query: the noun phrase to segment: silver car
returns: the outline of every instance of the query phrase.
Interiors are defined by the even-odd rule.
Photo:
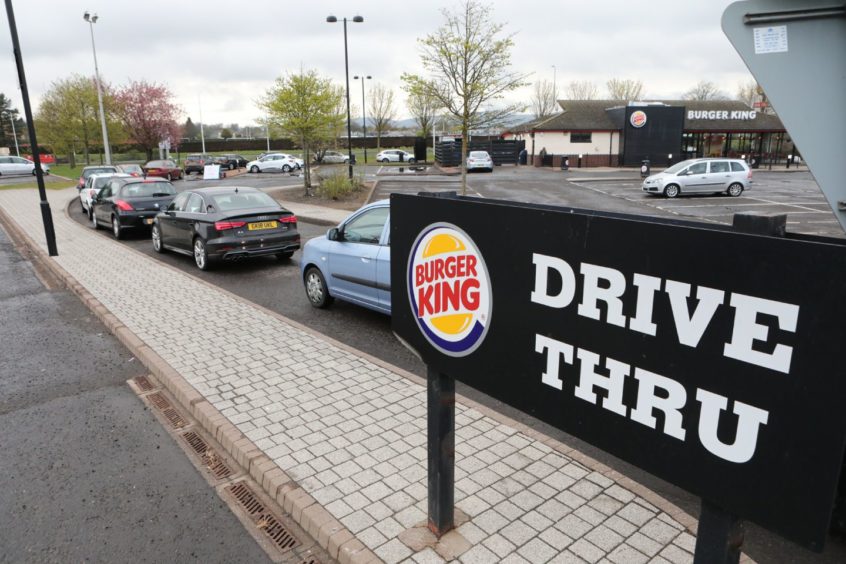
[[[709,193],[726,193],[730,196],[735,197],[740,196],[744,190],[748,190],[752,182],[752,172],[745,160],[722,158],[703,158],[682,161],[657,174],[647,177],[642,183],[642,191],[654,194],[661,194],[672,199],[680,194]]]
[[[487,151],[470,151],[467,157],[467,171],[469,172],[475,170],[485,170],[489,172],[493,172],[493,167],[494,165],[491,157]]]
[[[385,163],[390,162],[403,162],[414,163],[416,162],[413,154],[402,150],[385,150],[378,153],[376,159],[379,162]]]
[[[15,156],[0,156],[0,176],[5,175],[36,175],[34,162],[24,158]],[[41,162],[41,168],[44,174],[49,174],[49,167],[45,164]]]

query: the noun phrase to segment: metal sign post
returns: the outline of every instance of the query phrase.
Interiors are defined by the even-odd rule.
[[[454,474],[455,452],[455,379],[429,367],[427,373],[428,463],[428,527],[439,538],[454,527]]]

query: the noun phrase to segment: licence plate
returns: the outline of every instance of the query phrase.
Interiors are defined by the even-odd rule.
[[[266,222],[257,222],[248,224],[248,230],[252,231],[254,230],[258,230],[273,229],[277,228],[277,221],[268,221]]]
[[[154,218],[146,218],[144,221],[147,225],[155,223],[154,222]]]

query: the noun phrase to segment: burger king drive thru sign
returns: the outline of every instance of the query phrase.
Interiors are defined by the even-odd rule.
[[[825,538],[846,438],[846,416],[842,407],[846,384],[840,360],[846,305],[843,286],[831,272],[846,272],[846,243],[777,238],[738,233],[713,226],[488,200],[393,195],[391,201],[392,322],[395,333],[420,354],[431,370],[448,375],[737,514],[815,549]],[[673,241],[674,245],[655,245],[654,241]]]

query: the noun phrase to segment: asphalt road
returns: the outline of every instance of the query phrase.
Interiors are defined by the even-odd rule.
[[[77,297],[64,290],[48,291],[35,276],[31,265],[13,248],[4,231],[0,230],[0,340],[3,344],[0,375],[0,562],[269,562],[268,557],[126,383],[126,379],[145,373],[144,367],[122,346]]]
[[[392,336],[389,317],[338,301],[328,310],[315,310],[306,300],[299,272],[299,251],[290,261],[280,262],[273,257],[219,265],[215,270],[204,272],[198,270],[190,257],[170,253],[158,256],[153,250],[147,233],[138,233],[122,243],[139,251],[306,325],[317,331],[421,376],[425,376],[425,366]],[[599,174],[600,181],[591,178],[568,180],[558,171],[522,169],[503,167],[496,169],[494,174],[474,174],[469,177],[470,194],[529,202],[564,205],[583,208],[679,218],[679,212],[652,205],[656,198],[639,193],[639,182],[633,194],[630,186],[636,179],[608,180],[621,175]],[[458,392],[508,415],[590,455],[653,490],[693,515],[699,515],[698,499],[593,447],[510,408],[458,382]],[[846,543],[832,538],[823,556],[814,554],[748,523],[745,548],[758,562],[846,562]],[[458,177],[435,177],[397,173],[397,176],[382,176],[374,199],[386,197],[392,192],[411,193],[457,189]],[[303,242],[324,233],[327,228],[300,222],[299,229]],[[807,173],[790,173],[800,192],[816,186]],[[82,224],[88,224],[77,203],[70,207],[70,214]],[[727,205],[743,205],[742,198],[731,198]],[[757,175],[761,181],[755,191],[767,189],[762,175]],[[774,182],[785,178],[786,174],[771,173]],[[675,201],[702,202],[702,198],[681,198]],[[789,188],[784,198],[792,198]],[[612,189],[620,191],[616,195],[608,192]],[[110,237],[109,233],[102,231],[101,236]],[[247,185],[262,187],[252,182]]]

